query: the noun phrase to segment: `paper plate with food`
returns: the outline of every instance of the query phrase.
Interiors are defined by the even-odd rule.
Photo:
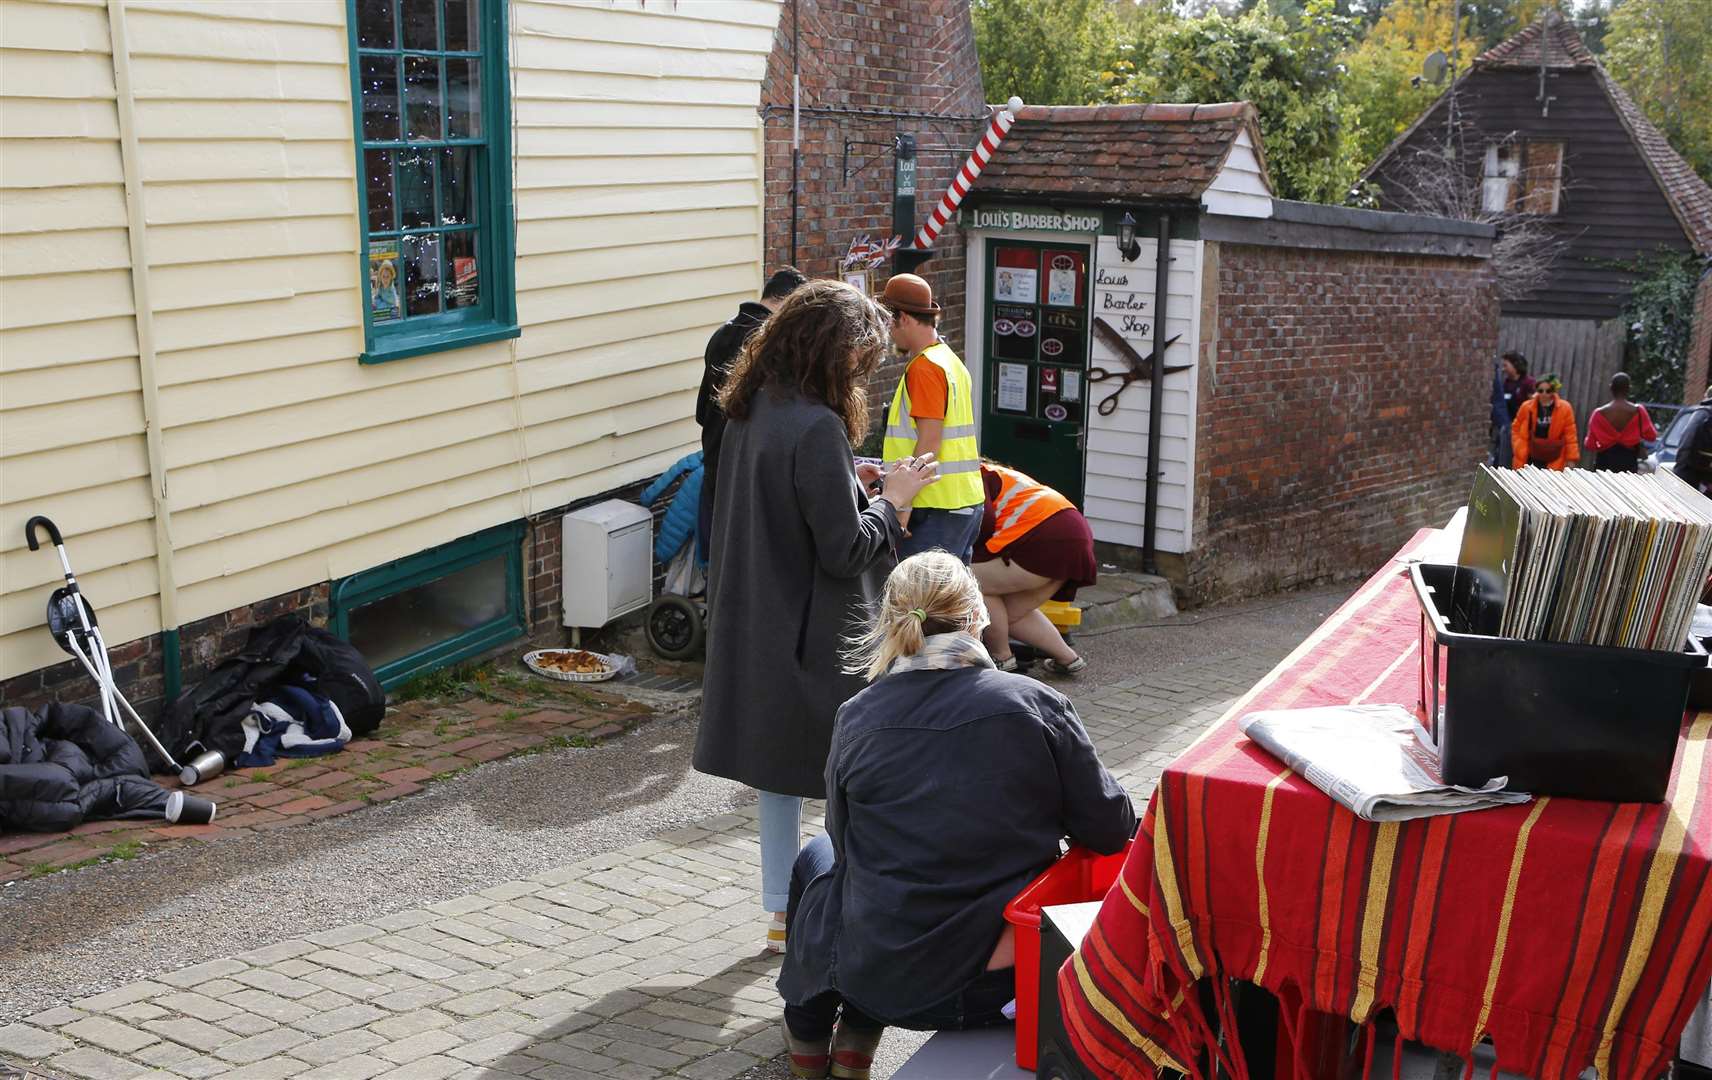
[[[619,673],[621,667],[618,658],[581,649],[548,649],[532,651],[524,656],[525,665],[539,675],[553,679],[572,682],[596,682],[610,679]]]

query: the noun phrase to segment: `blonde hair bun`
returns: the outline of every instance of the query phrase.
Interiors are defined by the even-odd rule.
[[[889,576],[880,597],[861,632],[852,638],[846,656],[846,671],[873,681],[885,673],[896,660],[919,653],[932,634],[962,631],[978,636],[988,623],[986,608],[974,575],[958,558],[936,549],[910,557],[899,564]]]

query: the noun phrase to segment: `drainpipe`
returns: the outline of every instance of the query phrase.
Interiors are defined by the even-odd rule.
[[[801,159],[800,138],[800,81],[799,46],[800,0],[792,0],[792,141],[790,265],[795,266],[798,260],[798,231],[799,179]]]
[[[1152,365],[1150,384],[1149,423],[1145,494],[1143,567],[1146,573],[1157,574],[1156,545],[1159,487],[1162,471],[1159,466],[1164,388],[1169,265],[1170,217],[1162,212],[1159,222],[1156,262]]]
[[[120,136],[135,325],[152,504],[165,696],[169,702],[178,695],[181,682],[178,607],[162,436],[146,227],[146,218],[135,117],[124,0],[107,0],[112,61],[115,78],[117,116]]]

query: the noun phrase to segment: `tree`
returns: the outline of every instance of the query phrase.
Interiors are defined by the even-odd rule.
[[[1712,179],[1712,110],[1706,106],[1712,99],[1712,21],[1705,0],[1625,0],[1610,13],[1605,41],[1605,66],[1701,177]]]
[[[1246,100],[1256,105],[1272,178],[1281,197],[1322,202],[1340,202],[1355,176],[1341,147],[1338,56],[1354,34],[1354,20],[1338,14],[1336,0],[1302,0],[1302,18],[1293,27],[1264,1],[1232,18],[1213,10],[1192,20],[1161,11],[1131,21],[1109,79],[1108,100],[1119,102],[1212,102]]]
[[[1436,84],[1423,76],[1424,63],[1429,55],[1440,50],[1448,57],[1451,71],[1465,72],[1482,47],[1474,35],[1472,19],[1465,14],[1460,36],[1453,27],[1454,0],[1392,0],[1359,44],[1346,51],[1342,61],[1345,73],[1340,95],[1344,106],[1344,151],[1354,172],[1358,175],[1426,110],[1446,88],[1450,77]]]
[[[1635,400],[1666,402],[1682,401],[1693,326],[1694,298],[1702,266],[1700,258],[1690,254],[1662,248],[1622,267],[1640,277],[1623,311],[1629,327],[1629,354],[1625,362],[1632,381]]]
[[[1109,0],[973,0],[971,8],[986,100],[1002,102],[1015,94],[1031,105],[1083,105],[1099,100],[1104,87],[1101,77],[1116,59],[1118,17]]]

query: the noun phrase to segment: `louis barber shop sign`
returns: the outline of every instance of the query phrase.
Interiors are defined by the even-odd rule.
[[[1066,212],[1042,208],[976,208],[969,213],[966,226],[976,229],[1021,230],[1086,233],[1099,233],[1104,222],[1098,212]]]

